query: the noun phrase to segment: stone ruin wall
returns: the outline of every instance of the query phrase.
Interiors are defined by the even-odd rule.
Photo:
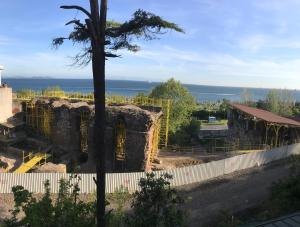
[[[252,144],[261,144],[264,142],[263,140],[265,132],[264,130],[265,130],[264,126],[262,122],[257,122],[255,126],[255,122],[249,119],[245,119],[242,114],[239,114],[236,110],[232,109],[229,109],[227,114],[228,118],[228,141],[233,141],[238,140],[248,142]]]
[[[151,159],[158,151],[158,144],[159,140],[158,135],[160,124],[159,124],[162,113],[159,108],[152,112],[136,106],[127,105],[106,106],[106,168],[108,172],[121,171],[132,171],[151,170]],[[87,124],[87,129],[88,161],[85,163],[81,163],[82,171],[87,172],[95,172],[95,153],[98,149],[94,146],[96,137],[93,132],[94,118],[94,106],[84,102],[79,102],[73,103],[62,100],[34,100],[35,107],[45,107],[50,108],[52,113],[51,126],[51,141],[56,157],[63,159],[72,160],[73,163],[79,163],[80,156],[82,155],[82,143],[81,145],[82,135],[81,129],[82,125],[83,117]],[[119,118],[123,119],[126,129],[125,152],[126,156],[122,169],[116,169],[115,152],[116,123]],[[23,104],[23,109],[25,112],[26,108]]]

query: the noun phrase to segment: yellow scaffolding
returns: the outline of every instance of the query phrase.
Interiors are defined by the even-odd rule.
[[[88,101],[93,102],[94,98],[92,93],[82,94],[84,93],[70,93],[58,91],[46,92],[37,92],[29,91],[31,92],[17,93],[16,98],[18,100],[26,102],[26,123],[36,129],[48,138],[51,139],[51,129],[52,113],[51,109],[45,109],[35,108],[35,105],[31,101],[32,99],[37,98],[47,98],[52,97],[61,98],[71,100]],[[117,104],[129,104],[147,107],[149,110],[156,111],[158,107],[162,109],[163,115],[161,122],[160,133],[159,147],[166,147],[168,144],[170,113],[172,106],[171,100],[165,99],[156,99],[145,97],[135,97],[113,96],[106,96],[106,105]]]
[[[150,162],[153,162],[156,157],[157,159],[158,150],[160,141],[161,125],[161,119],[155,126],[152,139],[152,144],[150,156]]]
[[[29,171],[31,169],[37,165],[41,165],[46,163],[47,162],[47,158],[51,157],[50,156],[49,154],[35,153],[37,154],[29,153],[26,157],[23,152],[23,164],[13,172],[16,173],[25,173]],[[28,157],[29,161],[25,162],[25,158],[26,160]],[[41,161],[45,160],[44,161],[44,162]]]
[[[28,101],[25,104],[25,118],[26,124],[51,141],[52,131],[53,112],[52,110],[49,106],[45,105],[35,105],[35,103]]]
[[[115,130],[115,149],[114,153],[115,157],[114,162],[114,169],[120,170],[124,170],[125,169],[126,155],[126,130],[125,121],[124,123],[123,119],[118,119],[116,123]]]

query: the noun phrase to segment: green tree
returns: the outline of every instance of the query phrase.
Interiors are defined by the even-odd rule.
[[[280,99],[280,98],[277,90],[273,90],[269,91],[266,97],[266,109],[271,112],[275,113],[279,113],[280,103],[279,105]]]
[[[241,102],[246,105],[251,106],[252,106],[254,102],[253,101],[253,97],[251,92],[247,89],[243,89],[242,93],[241,94]]]
[[[143,10],[138,10],[133,14],[133,18],[123,23],[112,21],[107,21],[107,0],[101,0],[100,8],[98,0],[90,0],[90,11],[76,5],[65,6],[61,6],[61,8],[81,11],[87,18],[83,21],[76,19],[70,21],[65,25],[73,25],[73,31],[66,37],[60,37],[53,40],[53,45],[57,47],[63,44],[65,40],[70,40],[75,44],[79,44],[83,45],[82,51],[75,56],[75,64],[85,65],[92,61],[92,65],[94,88],[95,110],[95,123],[94,128],[97,139],[94,146],[99,150],[95,153],[96,165],[96,170],[97,176],[95,180],[97,187],[97,226],[105,226],[105,222],[104,218],[105,214],[105,141],[105,61],[109,58],[118,57],[116,51],[123,49],[130,51],[137,51],[140,49],[138,45],[131,42],[140,39],[151,40],[162,34],[164,29],[170,29],[179,32],[184,32],[181,28],[175,24],[167,21],[158,16]]]
[[[196,107],[196,101],[187,88],[183,87],[180,82],[172,78],[168,80],[168,81],[157,86],[150,92],[149,96],[150,98],[167,99],[171,99],[172,101],[170,111],[170,128],[169,126],[170,133],[175,133],[184,125],[188,125],[192,118],[192,114]]]
[[[291,92],[291,91],[285,89],[283,90],[276,90],[274,89],[270,91],[269,92],[266,97],[265,104],[265,109],[276,114],[278,114],[284,116],[292,116],[293,114],[293,110],[295,105],[292,93]]]

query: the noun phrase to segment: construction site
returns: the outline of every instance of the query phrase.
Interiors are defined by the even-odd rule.
[[[0,172],[26,173],[31,172],[74,172],[91,173],[95,172],[94,154],[99,149],[93,145],[98,136],[93,134],[94,120],[94,112],[93,96],[89,94],[72,94],[57,92],[39,93],[13,94],[12,89],[6,85],[1,85],[0,90]],[[119,172],[148,171],[152,169],[152,163],[157,157],[160,148],[168,145],[168,129],[171,100],[157,100],[146,98],[139,98],[112,97],[107,99],[106,114],[106,141],[105,148],[108,152],[106,156],[106,168],[108,172]]]

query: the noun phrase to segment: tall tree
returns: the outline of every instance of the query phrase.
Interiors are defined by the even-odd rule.
[[[105,226],[105,135],[105,59],[118,57],[116,51],[122,49],[126,49],[134,52],[140,50],[139,46],[132,43],[137,39],[151,40],[156,38],[157,35],[164,34],[163,30],[168,29],[174,30],[178,32],[184,32],[178,25],[164,20],[160,17],[140,9],[134,13],[132,19],[123,23],[112,21],[107,21],[107,0],[101,0],[100,11],[99,10],[99,4],[98,0],[90,0],[90,11],[80,6],[75,5],[65,6],[61,6],[62,9],[69,9],[81,11],[86,17],[85,21],[74,19],[65,24],[68,25],[73,25],[73,31],[66,37],[61,37],[53,39],[53,45],[57,47],[63,44],[65,40],[71,40],[74,44],[78,43],[83,45],[82,51],[75,56],[75,64],[86,65],[92,60],[92,65],[94,88],[95,110],[95,117],[94,134],[98,136],[95,140],[95,146],[98,152],[95,152],[96,164],[96,170],[97,176],[95,180],[97,187],[97,226]]]
[[[170,124],[169,128],[171,135],[175,133],[184,125],[186,125],[190,123],[193,111],[196,109],[196,101],[188,89],[184,87],[181,83],[172,78],[167,81],[153,88],[149,95],[150,98],[167,99],[171,99],[172,103],[170,111]]]
[[[241,94],[241,102],[246,105],[250,106],[253,105],[254,101],[253,103],[253,98],[252,94],[249,90],[245,88],[245,90],[244,88]]]
[[[291,91],[285,89],[283,90],[276,90],[274,89],[269,91],[266,97],[265,104],[265,109],[271,112],[284,116],[292,116],[293,114],[293,110],[295,105],[295,101],[293,97],[293,95]]]

